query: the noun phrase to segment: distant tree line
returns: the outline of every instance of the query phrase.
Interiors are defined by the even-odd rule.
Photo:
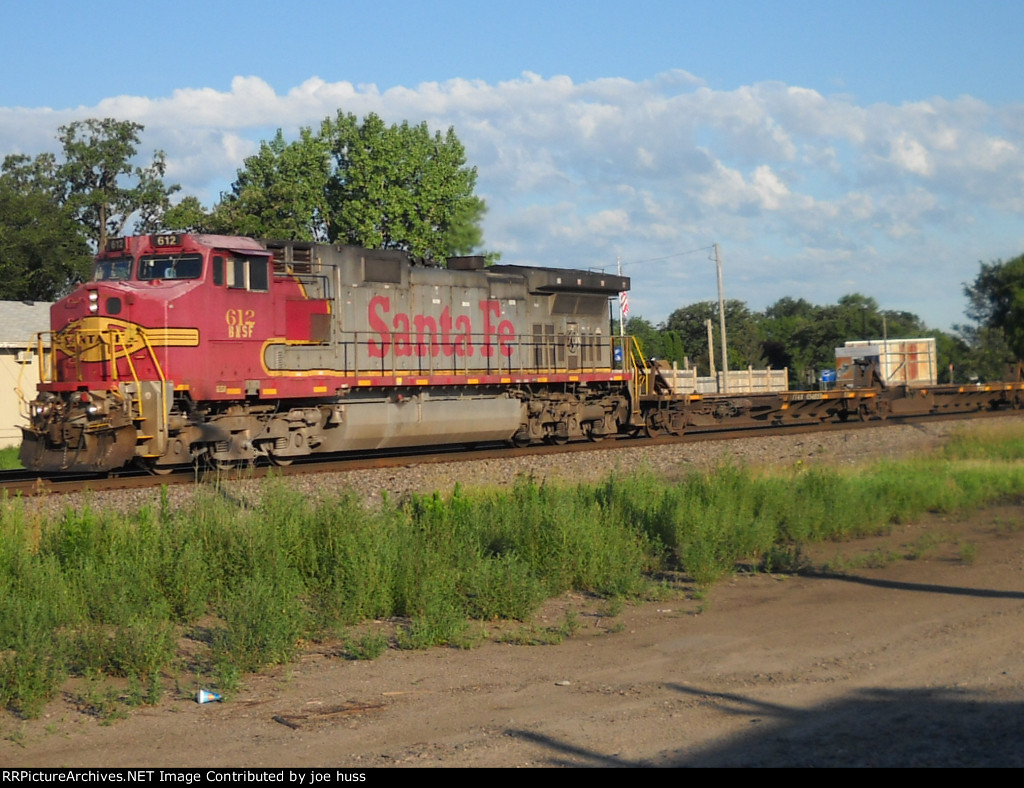
[[[876,300],[858,293],[845,295],[832,305],[815,305],[803,299],[782,298],[760,312],[750,310],[743,300],[726,300],[725,309],[730,369],[753,367],[789,368],[792,385],[813,386],[822,371],[835,368],[835,350],[849,340],[862,340],[935,337],[939,382],[964,382],[1003,379],[1007,362],[1024,357],[1024,255],[1008,262],[982,263],[979,278],[964,287],[970,302],[967,314],[975,323],[955,326],[953,333],[929,328],[915,313],[880,309]],[[675,309],[664,322],[656,325],[639,316],[626,320],[626,333],[637,337],[645,355],[696,367],[702,375],[710,372],[707,320],[712,323],[716,369],[721,369],[718,303],[706,301]]]
[[[303,128],[292,142],[279,131],[242,164],[230,189],[209,210],[190,194],[172,203],[181,186],[165,183],[166,156],[156,150],[146,164],[136,164],[143,125],[108,118],[77,121],[59,128],[60,155],[7,155],[0,168],[0,300],[54,300],[89,276],[91,255],[111,237],[133,233],[191,231],[337,243],[406,250],[414,259],[442,261],[448,256],[478,252],[483,245],[482,221],[487,206],[475,193],[477,175],[453,129],[431,132],[425,123],[388,125],[374,113],[362,119],[340,111],[315,129]],[[1024,358],[1024,257],[981,263],[977,278],[965,285],[968,323],[950,333],[929,329],[913,313],[880,309],[873,298],[853,293],[825,306],[785,297],[758,313],[737,299],[725,302],[730,368],[753,366],[789,367],[792,382],[813,383],[819,371],[834,366],[834,349],[849,339],[936,337],[943,383],[952,364],[954,381],[1002,378],[1004,362]],[[706,320],[718,326],[717,303],[702,302],[678,308],[657,327],[640,316],[628,319],[626,329],[638,338],[647,355],[709,369]]]

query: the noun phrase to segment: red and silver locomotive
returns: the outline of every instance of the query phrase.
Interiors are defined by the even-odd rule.
[[[30,424],[23,428],[22,463],[31,469],[103,471],[140,463],[158,471],[203,460],[220,467],[265,458],[280,464],[313,453],[450,443],[558,441],[616,433],[631,420],[630,374],[614,364],[608,300],[630,286],[627,278],[583,271],[501,265],[486,267],[482,258],[452,258],[447,268],[411,264],[403,252],[209,235],[167,234],[113,239],[96,258],[93,279],[52,306],[50,339],[37,398],[29,404]]]

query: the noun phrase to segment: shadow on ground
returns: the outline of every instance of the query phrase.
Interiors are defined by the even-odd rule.
[[[738,694],[710,692],[679,684],[666,687],[723,714],[745,717],[749,730],[720,745],[703,749],[686,745],[687,732],[680,722],[678,749],[654,754],[639,760],[630,760],[581,748],[532,731],[508,730],[507,735],[540,745],[548,751],[548,766],[808,767],[1024,767],[1024,702],[1004,702],[972,692],[949,690],[867,690],[846,699],[811,709],[797,709],[763,702]]]

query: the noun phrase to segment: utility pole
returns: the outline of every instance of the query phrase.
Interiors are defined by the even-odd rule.
[[[706,326],[709,356],[709,373],[712,378],[716,378],[716,373],[715,356],[713,340],[713,329],[711,319],[706,319]]]
[[[719,244],[715,242],[714,247],[715,260],[717,272],[718,296],[720,327],[722,374],[722,382],[720,388],[720,393],[728,393],[728,364],[726,330],[722,266]]]

